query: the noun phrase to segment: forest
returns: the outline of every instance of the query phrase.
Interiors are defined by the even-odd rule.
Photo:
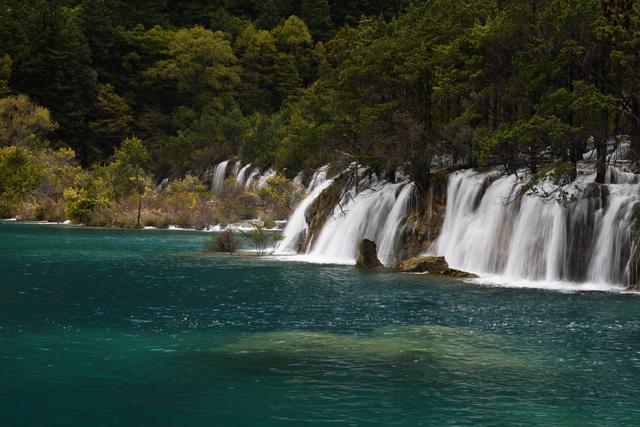
[[[328,163],[342,167],[360,163],[392,183],[403,172],[421,192],[429,189],[434,169],[442,167],[499,167],[506,174],[528,172],[536,179],[551,179],[559,188],[576,179],[578,161],[590,152],[597,167],[596,181],[604,182],[609,159],[620,144],[630,142],[629,161],[640,158],[640,3],[629,0],[494,0],[352,1],[318,0],[220,1],[0,0],[0,216],[124,226],[207,225],[263,216],[273,220],[286,218],[296,194],[294,176]],[[279,171],[260,191],[210,195],[207,175],[213,165],[228,158]]]

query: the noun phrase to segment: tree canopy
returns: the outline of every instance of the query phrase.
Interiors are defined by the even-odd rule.
[[[255,164],[283,168],[290,175],[331,161],[346,164],[356,161],[391,179],[401,169],[421,188],[429,187],[432,168],[447,164],[466,166],[501,166],[507,173],[527,169],[534,174],[556,167],[575,179],[577,162],[588,149],[596,152],[598,180],[602,182],[615,135],[630,138],[633,158],[640,159],[640,2],[621,0],[426,0],[413,2],[272,0],[261,2],[236,2],[85,0],[0,0],[0,87],[3,145],[25,145],[25,137],[14,132],[24,127],[33,143],[47,133],[51,147],[71,147],[85,167],[107,161],[125,142],[137,137],[152,159],[144,171],[157,179],[190,175],[202,177],[210,164],[235,155]]]

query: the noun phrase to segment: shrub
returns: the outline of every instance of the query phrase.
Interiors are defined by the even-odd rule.
[[[90,197],[86,189],[82,188],[72,188],[64,189],[63,198],[65,205],[65,213],[66,217],[75,222],[84,223],[88,220],[89,216],[100,207],[100,203],[97,199]]]
[[[223,232],[218,234],[214,234],[211,239],[208,243],[206,247],[207,250],[213,252],[235,253],[238,246],[238,242],[232,231],[228,229]]]

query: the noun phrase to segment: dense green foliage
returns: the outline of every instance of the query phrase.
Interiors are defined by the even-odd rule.
[[[589,148],[596,153],[599,181],[603,181],[613,136],[630,135],[634,158],[640,158],[640,4],[631,0],[431,0],[410,2],[273,0],[258,2],[223,1],[23,0],[0,0],[0,91],[1,145],[3,168],[21,168],[40,156],[34,144],[49,155],[62,146],[73,149],[88,178],[64,195],[82,209],[134,194],[142,195],[154,180],[178,179],[188,174],[201,178],[212,163],[235,156],[258,165],[277,167],[290,178],[299,171],[326,163],[363,164],[393,180],[398,169],[404,170],[422,190],[429,187],[432,167],[442,161],[467,166],[499,165],[508,173],[526,169],[537,175],[554,169],[560,181],[575,178],[577,162]],[[30,98],[36,111],[23,111],[25,136],[5,127],[13,104],[28,104]],[[29,179],[15,189],[6,180],[0,186],[14,198],[24,194]],[[130,150],[146,152],[144,162],[126,166],[122,156],[142,158]]]

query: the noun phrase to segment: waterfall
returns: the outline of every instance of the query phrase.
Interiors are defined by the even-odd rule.
[[[217,165],[214,170],[211,182],[211,191],[213,192],[217,191],[221,188],[225,178],[226,174],[226,170],[228,165],[230,161],[226,160]]]
[[[327,179],[329,169],[329,165],[325,165],[318,169],[313,175],[308,185],[307,192],[311,192],[324,183]]]
[[[400,242],[400,236],[406,217],[408,203],[409,199],[413,193],[414,188],[412,184],[407,184],[402,188],[387,217],[381,232],[377,238],[378,256],[382,263],[387,266],[395,266],[400,260],[398,256],[400,250],[399,246]]]
[[[304,171],[301,171],[294,177],[293,182],[297,187],[304,187],[303,184]]]
[[[638,201],[638,184],[619,184],[617,185],[609,185],[609,205],[607,209],[599,213],[598,224],[599,231],[597,236],[588,276],[590,281],[596,283],[624,283],[628,277],[628,262],[632,254],[632,248],[633,244],[632,237],[634,233],[634,206]]]
[[[353,187],[347,189],[340,202],[333,210],[304,254],[296,258],[304,261],[324,263],[354,264],[358,254],[358,245],[365,238],[376,242],[378,258],[387,266],[392,266],[397,263],[400,250],[400,236],[407,212],[408,202],[414,190],[413,184],[405,183],[391,184],[384,181],[378,181],[373,174],[371,179],[363,179],[359,186],[365,189],[357,193]],[[308,209],[319,196],[334,183],[334,179],[328,179],[329,165],[317,170],[310,180],[307,189],[307,196],[296,208],[283,232],[284,238],[275,254],[295,254],[298,250],[301,242],[308,230],[306,219]],[[366,169],[359,169],[363,176]]]
[[[399,238],[402,223],[406,216],[408,201],[413,191],[413,186],[407,183],[391,184],[384,182],[375,182],[364,190],[356,194],[354,188],[350,188],[343,197],[341,203],[335,207],[333,213],[323,226],[318,235],[314,240],[308,253],[307,259],[320,262],[355,263],[358,253],[358,245],[365,238],[376,242],[378,258],[387,266],[395,265],[397,261]]]
[[[306,218],[306,214],[308,209],[321,193],[333,183],[333,180],[327,180],[328,166],[323,166],[314,173],[307,188],[307,195],[298,205],[289,219],[283,233],[283,239],[280,243],[276,252],[278,254],[294,254],[298,252],[300,243],[308,229]]]
[[[283,233],[284,238],[279,245],[276,254],[294,254],[298,253],[299,246],[309,228],[306,221],[306,214],[308,209],[321,193],[332,184],[332,180],[327,180],[320,184],[302,200],[289,219]]]
[[[240,188],[244,188],[248,170],[249,170],[252,165],[248,164],[246,165],[240,169],[236,176],[236,186]]]
[[[451,267],[486,275],[498,275],[509,281],[525,280],[547,282],[587,282],[604,288],[623,286],[627,279],[633,244],[634,210],[640,199],[640,187],[636,175],[612,166],[605,185],[600,186],[592,182],[593,175],[582,176],[575,185],[584,187],[573,192],[577,200],[564,205],[530,195],[522,195],[524,182],[513,176],[500,177],[493,173],[481,173],[471,170],[456,172],[449,177],[446,212],[441,234],[426,253],[445,256]]]

